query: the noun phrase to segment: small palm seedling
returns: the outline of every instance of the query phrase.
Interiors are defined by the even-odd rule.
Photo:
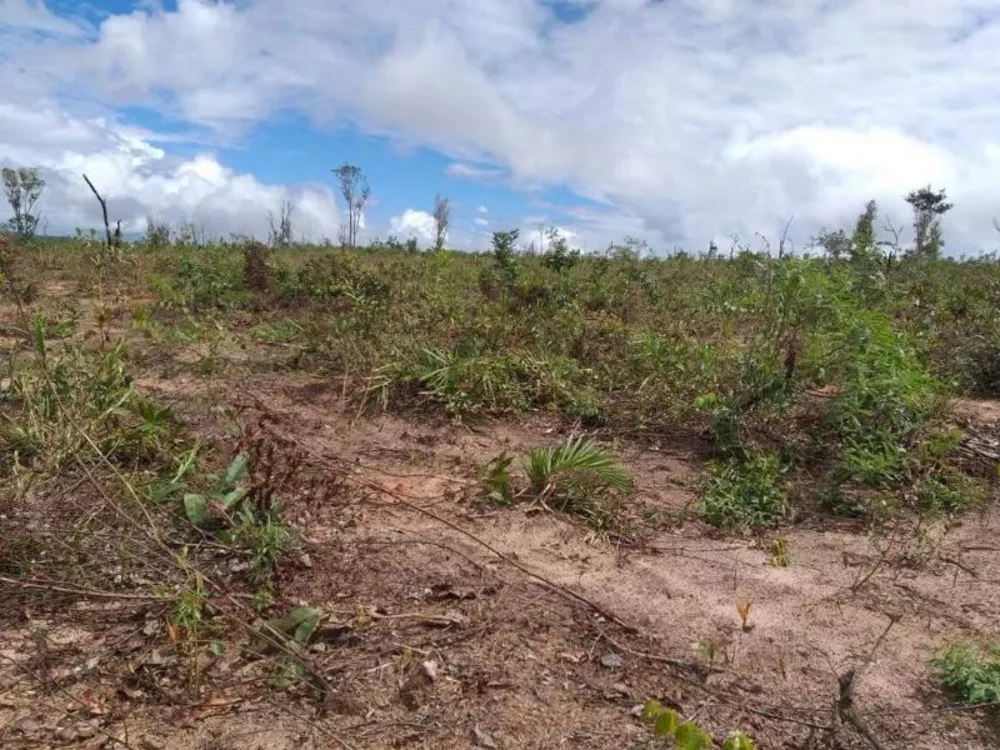
[[[595,445],[592,440],[581,438],[572,438],[563,444],[555,447],[533,449],[527,457],[526,466],[531,491],[538,502],[544,505],[551,499],[558,500],[559,509],[564,510],[589,492],[599,493],[611,490],[627,493],[635,487],[629,472],[617,465],[609,454]]]
[[[570,438],[567,442],[553,447],[532,449],[524,458],[523,466],[527,480],[513,478],[510,469],[513,459],[504,453],[479,467],[480,497],[490,504],[497,506],[510,506],[523,498],[532,501],[535,509],[581,514],[595,531],[604,531],[613,522],[614,514],[606,501],[609,495],[627,493],[633,491],[634,483],[629,473],[615,463],[611,455],[598,447],[590,439]]]
[[[478,473],[482,491],[482,495],[489,504],[499,506],[510,506],[514,500],[514,493],[509,468],[513,461],[513,457],[503,454],[478,467]]]

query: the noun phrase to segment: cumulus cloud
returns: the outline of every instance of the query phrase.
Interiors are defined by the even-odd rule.
[[[435,235],[435,221],[433,216],[427,212],[415,209],[407,209],[400,215],[390,218],[390,228],[392,232],[405,238],[415,238],[424,244],[434,243]]]
[[[39,206],[51,233],[98,226],[102,221],[98,205],[81,179],[85,172],[108,201],[112,222],[121,219],[124,232],[143,232],[149,215],[177,226],[188,221],[214,237],[237,233],[267,237],[269,212],[276,212],[282,200],[290,201],[294,207],[293,224],[295,235],[315,240],[336,236],[339,216],[332,191],[326,186],[302,186],[294,189],[261,183],[251,175],[238,173],[221,164],[210,152],[187,158],[172,156],[158,145],[155,133],[125,126],[103,116],[88,121],[75,118],[50,103],[28,108],[8,103],[0,104],[0,158],[5,164],[37,167],[48,184]]]
[[[558,240],[563,240],[571,247],[579,245],[581,238],[579,232],[566,227],[556,226],[541,226],[537,225],[520,228],[519,244],[524,247],[532,247],[540,252],[545,252]]]
[[[18,29],[4,32],[8,61],[50,87],[73,88],[108,104],[142,104],[163,110],[226,138],[289,108],[323,124],[349,121],[374,132],[442,150],[454,160],[449,175],[485,181],[508,180],[516,187],[564,186],[608,208],[577,225],[582,241],[605,241],[604,232],[625,226],[661,245],[680,241],[698,248],[714,237],[762,231],[774,236],[793,215],[792,232],[800,242],[824,226],[849,223],[869,197],[878,200],[898,218],[906,215],[902,194],[929,182],[946,187],[957,208],[945,218],[951,247],[992,248],[1000,190],[1000,16],[994,0],[929,0],[917,8],[908,0],[782,0],[765,4],[712,0],[591,0],[558,4],[543,0],[482,0],[466,3],[396,0],[367,4],[338,0],[245,0],[239,3],[179,0],[175,10],[112,15],[85,34],[27,29],[63,20],[32,0],[0,0],[0,9],[17,9]]]

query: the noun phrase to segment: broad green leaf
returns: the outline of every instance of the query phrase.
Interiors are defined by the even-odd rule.
[[[294,640],[300,645],[305,646],[309,641],[318,627],[321,615],[321,613],[318,609],[311,607],[299,607],[292,611],[291,617],[298,621],[298,625],[295,630],[294,635]]]
[[[248,466],[249,456],[245,453],[240,453],[234,459],[228,468],[223,480],[226,486],[230,486],[243,479],[247,478],[248,474]]]
[[[161,503],[171,498],[180,489],[182,485],[178,482],[162,480],[158,480],[149,485],[147,494],[150,501],[155,504]]]
[[[184,495],[183,499],[185,514],[188,520],[195,525],[201,525],[207,520],[207,502],[205,496],[197,494],[188,493]]]
[[[210,649],[213,655],[218,657],[223,655],[226,651],[226,645],[223,641],[215,640],[210,645]]]
[[[299,645],[305,645],[315,632],[318,627],[321,616],[320,610],[307,606],[294,608],[286,617],[267,620],[267,628],[294,639]]]
[[[702,729],[697,725],[691,722],[686,722],[677,727],[675,734],[675,747],[679,750],[701,750],[710,747],[710,742]]]
[[[748,736],[741,732],[734,732],[728,737],[723,746],[723,750],[756,750],[756,746]]]
[[[221,499],[226,510],[231,510],[249,493],[249,488],[241,487],[233,490],[222,495]]]
[[[657,718],[654,727],[654,735],[659,738],[664,738],[674,736],[678,728],[680,717],[678,713],[671,709],[665,709]]]

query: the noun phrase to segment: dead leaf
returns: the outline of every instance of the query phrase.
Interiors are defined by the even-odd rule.
[[[105,715],[107,712],[107,708],[105,704],[99,697],[94,694],[93,690],[87,689],[82,695],[80,700],[90,715],[95,716]]]
[[[192,723],[203,720],[209,717],[227,713],[242,702],[243,698],[233,698],[223,695],[215,695],[192,709],[188,715],[187,720]]]
[[[433,585],[430,589],[430,597],[437,600],[469,600],[477,598],[477,592],[470,590],[457,589],[447,584],[440,583]]]
[[[174,646],[178,646],[181,641],[181,637],[180,628],[173,623],[168,621],[167,624],[168,635],[171,642]]]
[[[743,599],[737,603],[737,611],[742,623],[743,629],[747,631],[747,623],[751,608],[751,604],[749,600]]]
[[[41,728],[40,723],[31,716],[25,717],[14,723],[14,728],[23,734],[28,735],[36,734]]]
[[[433,661],[422,661],[422,667],[426,675],[431,682],[436,681],[438,668],[437,662]]]
[[[473,730],[477,744],[482,747],[494,749],[499,747],[497,742],[491,734],[476,725]]]

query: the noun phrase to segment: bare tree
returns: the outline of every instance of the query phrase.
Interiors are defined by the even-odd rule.
[[[435,250],[443,250],[450,226],[451,209],[450,200],[437,195],[435,198],[434,216],[435,230]]]
[[[881,241],[878,244],[883,247],[887,248],[885,252],[886,272],[890,271],[895,260],[902,252],[901,245],[901,239],[903,227],[895,225],[887,214],[884,220],[883,229],[891,235],[892,239]]]
[[[101,195],[86,174],[82,174],[83,178],[86,183],[101,206],[106,235],[107,248],[111,248],[120,245],[120,240],[121,236],[120,229],[120,220],[117,226],[116,235],[113,236],[109,221],[106,199]]]
[[[370,187],[368,181],[360,167],[346,163],[333,170],[338,179],[341,192],[348,210],[348,222],[346,228],[341,226],[340,237],[342,244],[352,248],[356,246],[358,233],[362,220],[364,209],[370,196]]]
[[[35,236],[40,216],[34,215],[34,208],[40,198],[46,184],[35,168],[24,168],[14,169],[6,166],[2,171],[2,177],[7,200],[14,214],[8,223],[12,230],[25,240]]]
[[[147,216],[147,228],[145,241],[151,247],[156,248],[160,248],[169,246],[171,239],[171,228],[168,222],[159,220],[152,216]]]
[[[293,206],[288,200],[282,200],[279,206],[279,213],[277,225],[273,213],[269,213],[270,235],[269,241],[272,246],[277,247],[286,247],[292,243],[292,223],[291,218],[293,210]]]

